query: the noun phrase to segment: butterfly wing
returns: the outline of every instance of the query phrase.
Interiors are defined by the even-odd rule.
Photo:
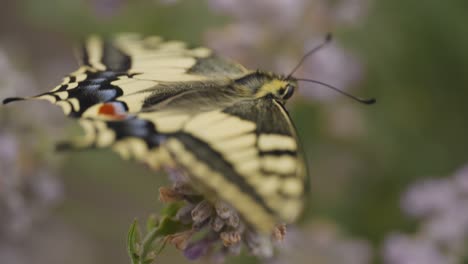
[[[231,204],[242,216],[245,220],[257,229],[266,232],[270,231],[277,223],[283,221],[288,223],[296,220],[302,210],[306,184],[305,164],[298,146],[295,130],[285,109],[278,101],[268,98],[236,102],[228,107],[214,110],[197,112],[167,111],[141,112],[125,120],[111,120],[81,119],[82,125],[87,128],[87,140],[84,145],[100,147],[110,147],[119,153],[123,158],[132,158],[146,163],[153,169],[164,167],[175,167],[183,169],[190,177],[196,189],[213,201],[219,198]]]
[[[125,158],[132,158],[147,163],[154,169],[175,166],[184,168],[190,175],[197,188],[213,200],[220,198],[233,205],[250,224],[263,231],[270,231],[278,221],[293,222],[302,210],[305,181],[305,166],[299,151],[295,131],[287,112],[279,102],[267,97],[251,100],[245,100],[229,87],[229,80],[245,75],[248,71],[240,65],[218,58],[205,48],[188,49],[182,42],[164,42],[158,37],[143,37],[136,35],[126,35],[107,41],[92,36],[83,46],[82,66],[75,72],[66,77],[62,83],[50,92],[29,98],[6,98],[5,103],[22,99],[38,99],[47,100],[62,107],[65,114],[78,119],[85,132],[84,138],[63,146],[82,147],[110,147]]]
[[[194,48],[189,48],[185,43],[177,41],[165,41],[161,38],[156,36],[143,37],[137,34],[122,34],[109,39],[103,39],[92,35],[81,47],[80,62],[82,66],[76,71],[65,77],[62,83],[49,92],[32,97],[22,98],[17,97],[5,99],[4,103],[20,100],[29,99],[47,100],[61,107],[66,114],[72,117],[85,117],[102,118],[102,113],[136,113],[146,107],[165,100],[179,94],[201,88],[214,87],[224,87],[229,80],[243,75],[248,71],[240,65],[218,57],[210,50],[202,47]],[[105,108],[101,110],[102,103],[112,103]]]
[[[177,164],[185,168],[206,193],[213,193],[232,204],[250,224],[263,231],[271,230],[278,221],[292,222],[296,220],[302,210],[305,191],[305,165],[297,143],[297,137],[289,116],[283,106],[272,98],[261,98],[257,99],[238,102],[228,108],[201,113],[191,118],[182,129],[165,143],[165,147],[172,155]]]

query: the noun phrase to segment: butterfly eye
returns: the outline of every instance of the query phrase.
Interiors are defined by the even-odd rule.
[[[293,95],[294,91],[294,86],[289,84],[284,87],[286,88],[280,90],[280,93],[283,99],[288,99]]]

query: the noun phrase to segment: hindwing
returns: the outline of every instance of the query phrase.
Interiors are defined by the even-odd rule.
[[[305,191],[305,169],[303,159],[297,145],[297,139],[288,115],[282,105],[273,99],[267,98],[261,98],[255,100],[239,102],[225,109],[201,113],[188,120],[180,132],[173,136],[165,143],[165,147],[173,156],[176,163],[186,168],[201,187],[232,204],[248,222],[254,225],[260,230],[267,231],[280,221],[293,222],[302,210]]]
[[[159,169],[163,166],[176,166],[185,170],[195,183],[195,187],[205,194],[212,200],[220,198],[232,204],[250,224],[263,231],[268,231],[279,221],[291,222],[296,219],[302,210],[305,191],[305,168],[302,155],[297,144],[297,138],[287,113],[280,103],[271,98],[262,98],[254,100],[238,102],[226,108],[195,113],[188,113],[168,111],[152,112],[143,112],[125,120],[109,121],[86,119],[80,120],[87,129],[87,141],[83,144],[99,147],[111,147],[125,158],[133,158],[146,163],[154,169]]]

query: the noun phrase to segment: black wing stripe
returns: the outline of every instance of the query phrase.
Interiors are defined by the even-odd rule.
[[[263,199],[258,193],[251,185],[247,183],[244,177],[238,174],[230,163],[226,161],[222,155],[218,152],[214,150],[206,143],[202,141],[197,138],[186,133],[178,133],[174,135],[180,142],[184,144],[185,148],[190,149],[193,154],[200,160],[207,165],[213,170],[220,173],[229,181],[240,188],[244,192],[257,202],[270,214],[275,215],[274,211],[269,207]],[[223,190],[216,190],[219,191]]]
[[[89,59],[89,56],[87,51],[86,44],[85,42],[82,42],[79,48],[79,52],[81,56],[80,55],[81,63],[82,65],[91,66]]]
[[[113,45],[109,40],[104,41],[102,59],[102,63],[106,66],[107,70],[118,72],[124,72],[128,71],[131,67],[131,57]]]
[[[113,44],[111,40],[104,39],[104,40],[96,36],[92,36],[80,45],[81,60],[82,64],[100,70],[104,70],[118,72],[127,72],[131,67],[131,58],[129,55],[122,51]],[[103,64],[105,68],[101,68]]]
[[[268,155],[275,156],[281,156],[283,155],[294,156],[294,157],[298,155],[297,152],[298,151],[286,150],[272,150],[270,151],[260,151],[259,154],[261,156],[270,156]]]
[[[132,118],[122,121],[107,121],[107,127],[113,130],[116,134],[116,140],[119,140],[127,138],[132,137],[143,139],[146,143],[149,149],[159,146],[161,139],[161,135],[156,129],[153,123],[148,121],[136,118]]]

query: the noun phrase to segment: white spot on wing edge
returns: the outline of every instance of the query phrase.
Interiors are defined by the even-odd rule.
[[[67,115],[71,113],[72,109],[71,105],[68,102],[64,101],[59,101],[55,103],[57,104],[56,105],[60,106],[65,114]]]

